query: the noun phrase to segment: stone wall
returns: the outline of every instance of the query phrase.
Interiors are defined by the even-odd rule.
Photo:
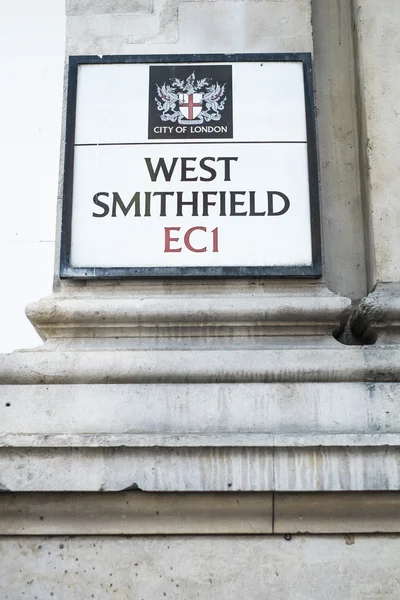
[[[396,0],[385,0],[379,10],[371,0],[298,0],[118,1],[68,0],[66,54],[112,54],[246,52],[313,52],[315,79],[325,274],[321,280],[205,279],[102,281],[60,281],[56,272],[54,294],[28,306],[27,314],[45,343],[39,348],[0,356],[0,536],[0,589],[4,598],[159,598],[279,598],[396,600],[400,595],[397,561],[400,527],[399,314],[398,247],[396,194],[400,177],[396,165],[398,103],[395,91],[400,10]]]

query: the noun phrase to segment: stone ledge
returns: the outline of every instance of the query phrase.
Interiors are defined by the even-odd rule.
[[[302,533],[325,534],[352,533],[388,533],[400,531],[400,492],[386,493],[367,492],[365,493],[328,493],[274,494],[274,533]]]
[[[400,382],[400,347],[346,347],[333,340],[334,347],[311,347],[300,343],[292,348],[251,349],[243,350],[209,350],[206,344],[203,350],[122,350],[90,349],[88,339],[88,348],[76,351],[48,351],[44,348],[17,352],[0,356],[0,384],[61,384],[96,383],[101,384],[124,383],[218,383],[313,382]],[[264,344],[268,348],[268,340]]]
[[[146,297],[132,298],[120,296],[101,298],[73,298],[53,296],[27,306],[27,316],[43,339],[56,338],[94,337],[98,338],[123,337],[183,337],[188,336],[205,337],[271,335],[290,336],[331,336],[348,317],[351,305],[350,300],[327,292],[326,296],[293,296],[280,294],[259,296],[194,296]]]
[[[4,493],[0,494],[0,535],[70,535],[83,534],[87,535],[110,534],[160,535],[171,534],[272,534],[272,494],[152,494],[140,492],[123,492],[100,494],[12,494]]]
[[[400,433],[388,434],[377,433],[373,434],[317,434],[311,433],[295,434],[241,433],[203,434],[123,434],[117,435],[103,434],[10,434],[0,434],[0,448],[51,449],[60,448],[93,449],[110,448],[114,449],[123,448],[141,449],[164,448],[212,448],[216,449],[245,448],[270,448],[292,448],[294,453],[297,449],[326,448],[361,448],[400,447]]]
[[[370,493],[309,493],[297,494],[265,493],[190,493],[170,494],[135,492],[113,493],[44,493],[0,494],[0,535],[180,535],[273,534],[329,534],[400,533],[400,492]]]
[[[0,448],[0,490],[12,492],[71,492],[124,491],[136,489],[148,492],[266,492],[270,491],[293,492],[338,491],[397,491],[400,487],[400,447],[374,447],[184,447],[54,448]]]

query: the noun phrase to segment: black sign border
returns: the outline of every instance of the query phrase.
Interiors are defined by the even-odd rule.
[[[60,264],[60,279],[142,278],[155,277],[210,277],[214,278],[229,277],[255,277],[318,278],[322,276],[321,237],[318,170],[312,65],[312,57],[310,53],[270,53],[266,54],[231,54],[149,55],[69,56],[67,99],[63,192],[61,231]],[[74,147],[78,68],[82,64],[117,64],[140,63],[148,64],[177,63],[212,62],[232,63],[237,62],[301,62],[303,66],[305,95],[309,181],[312,260],[312,265],[286,266],[250,266],[200,267],[187,266],[177,267],[74,267],[70,265]]]

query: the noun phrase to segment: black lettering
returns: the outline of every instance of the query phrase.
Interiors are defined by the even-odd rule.
[[[200,179],[202,181],[212,181],[216,178],[217,174],[216,170],[208,165],[207,166],[206,161],[215,161],[215,158],[211,157],[205,157],[200,160],[200,166],[203,170],[208,172],[210,175],[210,177],[205,177],[201,176]]]
[[[226,192],[224,191],[220,191],[220,216],[226,216]]]
[[[183,198],[183,192],[177,192],[177,216],[183,216],[182,211],[182,207],[186,205],[187,206],[192,206],[192,216],[198,216],[198,192],[193,190],[192,195],[192,201],[190,202],[191,201],[184,202],[182,198]]]
[[[255,193],[254,191],[250,191],[249,194],[250,198],[249,205],[250,205],[249,216],[264,216],[266,213],[266,211],[260,212],[256,212],[255,207]]]
[[[103,192],[99,192],[94,195],[93,199],[93,203],[103,209],[104,212],[102,214],[98,214],[93,212],[92,215],[94,217],[99,217],[99,218],[107,216],[109,212],[109,207],[106,203],[99,200],[99,196],[104,196],[109,197],[109,193]]]
[[[151,216],[151,192],[145,192],[145,211],[144,216],[146,217]]]
[[[231,191],[230,194],[230,201],[231,209],[230,216],[245,216],[247,215],[247,211],[243,212],[236,212],[236,207],[239,206],[243,206],[245,202],[240,202],[235,199],[236,194],[237,195],[244,195],[247,193],[243,191]]]
[[[187,173],[189,172],[193,172],[195,169],[195,167],[191,167],[187,166],[187,162],[190,161],[196,161],[196,158],[181,157],[181,181],[197,181],[199,177],[188,177]]]
[[[168,168],[164,158],[160,158],[154,171],[152,164],[151,158],[145,158],[145,160],[150,177],[153,182],[157,180],[161,168],[165,180],[169,182],[173,174],[178,158],[173,158],[171,166]]]
[[[230,166],[230,161],[238,161],[238,157],[220,157],[216,159],[218,160],[216,161],[224,161],[225,165],[224,181],[231,181]]]
[[[117,204],[119,206],[125,217],[130,210],[133,204],[135,204],[135,217],[140,216],[140,192],[136,192],[130,201],[128,206],[125,206],[120,196],[116,191],[113,194],[112,217],[116,217]]]
[[[175,192],[154,192],[152,197],[159,195],[160,197],[160,216],[166,216],[166,197],[169,196],[173,196]]]
[[[209,196],[217,195],[218,192],[205,191],[204,193],[203,191],[203,215],[201,216],[209,216],[208,209],[209,206],[215,206],[217,202],[210,202],[208,199]]]
[[[268,216],[279,216],[285,214],[289,210],[290,204],[289,198],[284,194],[280,192],[274,191],[270,191],[272,192],[267,192],[268,196]],[[283,208],[279,211],[274,211],[274,196],[278,196],[282,198],[284,202]]]

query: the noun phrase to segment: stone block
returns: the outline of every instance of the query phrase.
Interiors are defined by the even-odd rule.
[[[179,50],[186,52],[226,52],[230,53],[253,52],[312,52],[311,5],[307,0],[290,0],[285,2],[260,1],[256,2],[195,1],[181,2],[179,9]]]
[[[67,49],[69,54],[111,54],[138,53],[138,46],[145,43],[171,44],[178,41],[178,0],[156,0],[150,3],[143,0],[134,3],[123,1],[116,3],[107,0],[99,4],[92,2],[82,3],[71,2],[71,12],[67,19]],[[130,4],[130,11],[123,12]]]
[[[325,534],[348,533],[371,533],[376,532],[387,533],[400,531],[400,492],[381,493],[365,492],[363,493],[330,493],[274,494],[274,533],[286,533],[295,534],[302,533]]]
[[[275,441],[282,435],[296,436],[337,435],[373,434],[379,432],[400,433],[400,423],[395,410],[388,397],[395,398],[397,384],[375,384],[374,389],[379,389],[379,396],[363,383],[349,383],[345,386],[339,383],[268,384],[256,383],[250,384],[238,383],[234,384],[155,384],[95,385],[85,384],[63,385],[2,385],[0,396],[0,444],[18,443],[18,437],[33,437],[61,436],[86,436],[88,443],[90,437],[109,436],[111,444],[113,436],[147,438],[150,443],[151,436],[200,437],[241,436],[250,443],[256,434]]]
[[[82,494],[0,494],[0,535],[113,535],[129,534],[133,535],[234,534],[272,534],[272,494],[195,494],[191,493],[175,494],[153,494],[134,491],[120,493]]]
[[[347,447],[295,448],[282,448],[275,452],[274,459],[274,485],[276,491],[369,491],[378,490],[395,491],[400,488],[400,449],[397,445],[393,447],[378,446],[373,448],[364,447],[352,448]]]
[[[114,597],[154,600],[162,599],[191,600],[202,598],[209,600],[263,600],[267,597],[283,600],[320,600],[394,600],[399,597],[400,583],[398,560],[400,549],[400,537],[391,535],[369,536],[293,536],[289,542],[282,536],[211,536],[130,537],[122,536],[103,536],[9,537],[0,539],[0,594],[6,600],[15,600],[53,597],[73,599]]]
[[[56,448],[0,449],[0,488],[4,491],[125,491],[131,489],[147,491],[267,491],[273,489],[273,449],[253,448],[200,447],[194,448],[147,447],[141,448],[77,448]]]

